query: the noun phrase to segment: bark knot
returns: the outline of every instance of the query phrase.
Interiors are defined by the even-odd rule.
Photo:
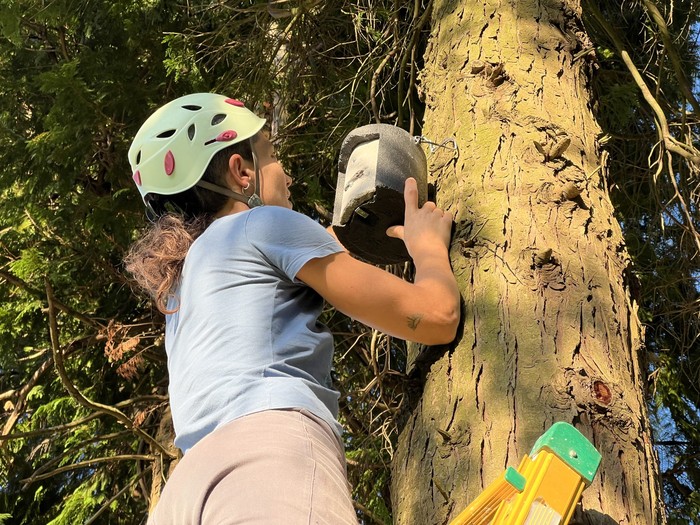
[[[509,77],[505,70],[505,67],[503,63],[492,63],[476,61],[471,65],[470,72],[474,75],[481,75],[486,81],[490,85],[495,88],[499,86],[509,79]]]
[[[612,401],[612,392],[610,388],[607,384],[599,380],[594,381],[592,386],[594,398],[595,398],[597,402],[605,406],[609,406]]]

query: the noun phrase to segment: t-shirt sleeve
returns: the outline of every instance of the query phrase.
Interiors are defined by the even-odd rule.
[[[290,279],[294,280],[298,271],[311,259],[323,257],[344,251],[343,247],[320,225],[307,216],[285,208],[273,206],[252,209],[246,221],[246,236],[251,245],[256,249],[274,266]]]

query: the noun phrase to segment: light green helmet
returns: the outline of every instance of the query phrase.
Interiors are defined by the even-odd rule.
[[[128,153],[134,181],[145,203],[149,194],[172,195],[183,192],[198,184],[233,197],[239,195],[200,180],[214,155],[220,150],[253,137],[263,128],[265,121],[246,108],[242,102],[222,95],[207,93],[196,93],[176,99],[160,108],[147,119],[136,134]]]

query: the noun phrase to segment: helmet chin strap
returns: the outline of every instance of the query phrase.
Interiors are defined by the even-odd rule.
[[[242,193],[235,192],[228,188],[224,187],[202,180],[198,181],[196,185],[203,188],[229,197],[245,204],[250,208],[258,207],[265,205],[261,198],[257,193],[257,191],[260,186],[260,176],[257,157],[253,148],[252,139],[251,141],[251,149],[253,160],[255,175],[255,186],[254,193],[249,196]]]

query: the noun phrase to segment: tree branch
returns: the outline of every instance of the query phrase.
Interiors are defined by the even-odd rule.
[[[120,438],[126,435],[131,435],[129,429],[114,433],[98,436],[80,442],[80,444],[65,450],[60,454],[53,457],[38,468],[32,473],[32,476],[38,476],[50,469],[55,465],[61,463],[63,459],[88,446],[93,443],[97,443],[101,441],[109,441],[116,438]]]
[[[121,489],[111,498],[92,516],[86,521],[85,521],[83,525],[90,525],[105,511],[110,507],[112,503],[118,499],[122,495],[136,483],[140,481],[147,474],[152,470],[153,466],[151,465],[139,473],[138,473]]]
[[[0,394],[0,402],[5,401],[12,398],[17,393],[17,389],[12,389],[1,393]]]
[[[376,97],[378,79],[383,69],[393,57],[397,54],[400,49],[400,43],[398,39],[396,39],[393,47],[382,60],[373,73],[370,85],[370,98],[373,116],[377,123],[381,122],[379,109]],[[384,35],[388,33],[389,27],[384,33]]]
[[[124,413],[112,406],[106,405],[90,400],[85,396],[78,389],[71,381],[67,374],[63,361],[63,356],[59,341],[56,312],[52,287],[47,278],[46,283],[46,294],[49,306],[49,328],[55,367],[63,385],[72,397],[80,404],[86,407],[112,416],[125,426],[154,447],[154,449],[169,458],[173,459],[176,457],[166,449],[151,436],[135,426],[132,420]]]
[[[12,412],[3,426],[0,441],[7,438],[7,436],[14,426],[20,415],[24,409],[26,401],[26,397],[34,387],[45,372],[50,369],[53,362],[53,358],[49,357],[36,369],[29,380],[20,390]]]
[[[364,517],[370,519],[372,524],[382,525],[385,521],[383,520],[371,511],[366,507],[357,501],[353,501],[354,507],[359,510],[363,513]]]
[[[120,461],[153,461],[159,459],[154,455],[131,454],[127,455],[118,455],[107,457],[96,458],[64,466],[47,473],[36,476],[31,476],[20,481],[25,485],[28,485],[34,482],[49,478],[61,473],[86,467],[101,463],[106,463]]]
[[[103,415],[105,415],[103,411],[97,411],[81,419],[77,420],[61,425],[30,431],[12,434],[6,434],[0,435],[0,441],[6,440],[30,438],[48,434],[56,434],[73,429]],[[116,404],[115,407],[120,409],[131,405],[146,401],[156,401],[163,402],[168,400],[168,396],[162,396],[152,395],[126,400]]]
[[[412,135],[414,126],[413,117],[414,112],[412,107],[411,94],[415,89],[415,53],[422,30],[432,15],[432,8],[433,0],[429,0],[419,20],[418,15],[420,8],[421,0],[414,0],[413,11],[413,16],[410,25],[411,29],[410,42],[405,48],[400,63],[400,69],[397,92],[398,108],[398,116],[397,125],[403,128],[403,114],[402,109],[406,100],[409,104],[411,119],[409,125],[410,129],[409,131]],[[409,58],[411,59],[411,73],[408,88],[404,97],[403,92],[405,71]]]
[[[665,164],[668,170],[668,176],[681,210],[686,222],[685,226],[691,235],[698,251],[695,253],[700,253],[700,236],[693,223],[689,207],[679,189],[674,172],[670,153],[676,154],[695,166],[700,166],[700,151],[691,145],[682,143],[672,136],[665,113],[647,85],[616,33],[599,10],[595,2],[587,2],[590,12],[611,39],[616,49],[641,92],[644,99],[651,109],[657,124],[657,133],[661,144],[666,150],[668,156]],[[664,167],[663,156],[663,150],[659,155],[657,176],[661,173]]]
[[[0,269],[0,278],[20,288],[31,295],[42,300],[45,297],[43,293],[35,289],[23,280],[15,276],[10,273]],[[54,298],[54,307],[63,312],[74,317],[87,325],[97,329],[104,329],[105,327],[100,323],[76,311],[58,300]]]
[[[643,97],[652,110],[658,125],[657,130],[660,138],[664,145],[668,150],[681,156],[687,160],[695,164],[700,165],[700,152],[693,147],[679,142],[671,135],[665,113],[647,86],[639,71],[636,67],[629,54],[625,49],[620,39],[608,22],[599,10],[595,2],[590,1],[586,3],[592,15],[609,36],[638,87],[642,93]]]
[[[697,250],[696,254],[700,252],[700,236],[694,226],[692,218],[690,214],[689,207],[686,202],[681,193],[674,174],[672,167],[671,159],[669,158],[667,163],[668,165],[668,177],[674,187],[675,195],[679,202],[681,209],[692,235]],[[670,157],[670,153],[666,154]]]
[[[663,110],[652,94],[626,50],[620,49],[619,51],[622,58],[640,90],[645,100],[653,111],[658,124],[660,137],[666,149],[681,156],[692,163],[700,165],[700,153],[694,148],[678,141],[671,135],[666,116]]]
[[[650,17],[656,25],[664,45],[664,48],[670,60],[680,88],[683,94],[692,107],[694,111],[700,115],[700,105],[692,92],[677,50],[669,31],[665,20],[653,0],[643,0],[643,3]]]

